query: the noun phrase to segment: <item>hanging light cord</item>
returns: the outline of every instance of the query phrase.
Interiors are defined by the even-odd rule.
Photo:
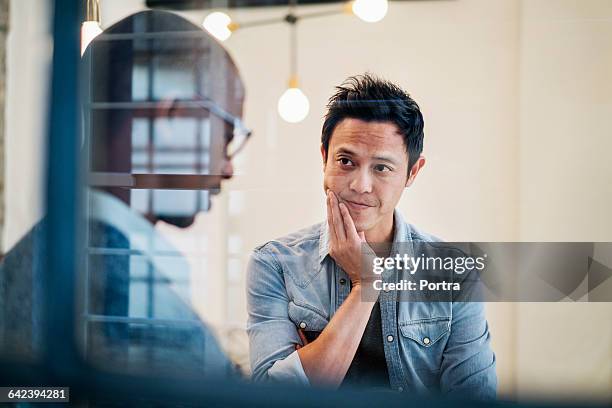
[[[295,15],[295,11],[297,4],[297,0],[291,0],[290,3],[289,14],[285,17],[285,21],[290,24],[290,33],[289,44],[290,48],[289,52],[290,56],[290,74],[289,87],[298,87],[297,80],[298,82],[297,71],[298,62],[297,49],[298,45],[297,40],[297,23],[299,18]]]

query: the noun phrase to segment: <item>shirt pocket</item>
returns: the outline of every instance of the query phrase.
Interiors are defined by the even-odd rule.
[[[408,360],[407,364],[413,368],[422,378],[424,383],[430,383],[432,377],[438,374],[441,366],[443,353],[450,331],[450,325],[451,321],[450,317],[436,317],[400,322],[398,327],[402,337],[402,346],[404,354]]]
[[[310,305],[294,302],[296,301],[290,301],[288,305],[288,315],[290,319],[295,325],[297,329],[301,329],[305,331],[316,332],[321,332],[327,325],[329,321],[323,312]]]

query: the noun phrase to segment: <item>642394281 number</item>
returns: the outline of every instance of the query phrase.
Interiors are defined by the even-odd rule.
[[[69,387],[0,387],[0,402],[5,402],[28,401],[32,402],[43,401],[49,402],[53,401],[64,402],[69,402]]]

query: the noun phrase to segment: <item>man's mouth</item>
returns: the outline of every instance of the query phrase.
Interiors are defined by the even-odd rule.
[[[345,202],[349,208],[350,208],[357,211],[363,211],[373,206],[363,203],[346,200]]]

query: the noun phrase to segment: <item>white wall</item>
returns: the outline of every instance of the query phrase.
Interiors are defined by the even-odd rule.
[[[521,5],[520,80],[520,239],[526,241],[612,241],[612,137],[612,1],[547,0],[533,1],[522,0]],[[517,365],[518,392],[520,396],[553,395],[575,398],[580,395],[612,400],[612,303],[564,303],[532,304],[519,304]]]
[[[7,75],[5,146],[5,156],[2,164],[5,168],[5,224],[0,248],[6,250],[12,247],[17,241],[43,214],[42,191],[44,181],[47,98],[52,47],[50,36],[50,2],[35,0],[11,0],[10,5],[10,20],[7,50],[6,71]]]

